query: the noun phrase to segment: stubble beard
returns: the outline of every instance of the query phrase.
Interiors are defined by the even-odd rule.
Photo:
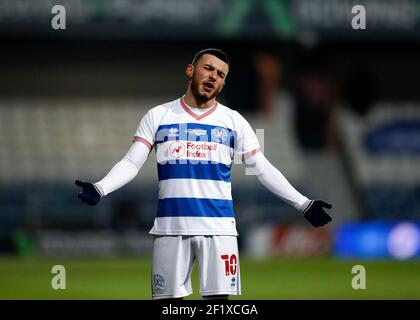
[[[197,79],[193,76],[191,83],[191,91],[197,103],[200,104],[206,103],[206,102],[215,98],[219,92],[216,90],[209,96],[208,96],[204,94],[200,94],[199,89],[200,83],[198,83]]]

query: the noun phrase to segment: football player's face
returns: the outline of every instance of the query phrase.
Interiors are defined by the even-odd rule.
[[[210,54],[204,54],[197,62],[195,66],[189,65],[187,69],[187,76],[189,71],[192,79],[191,86],[191,90],[195,97],[201,100],[206,101],[213,99],[223,88],[228,71],[228,64],[216,57]]]

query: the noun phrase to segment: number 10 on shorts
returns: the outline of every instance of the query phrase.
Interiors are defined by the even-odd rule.
[[[225,275],[227,276],[234,275],[236,274],[237,266],[237,258],[235,254],[233,254],[229,256],[228,254],[223,254],[225,255],[221,255],[221,259],[224,260],[225,264]]]

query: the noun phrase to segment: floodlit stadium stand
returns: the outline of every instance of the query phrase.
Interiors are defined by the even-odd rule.
[[[375,219],[420,219],[420,173],[418,169],[420,165],[420,111],[419,106],[413,103],[398,104],[384,103],[378,103],[363,119],[345,108],[341,110],[339,119],[345,150],[351,166],[351,170],[361,189],[367,209],[366,218]]]

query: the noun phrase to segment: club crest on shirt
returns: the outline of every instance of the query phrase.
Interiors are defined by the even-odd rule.
[[[236,283],[236,279],[234,276],[231,280],[231,287],[235,287]]]
[[[219,127],[217,127],[211,130],[212,141],[219,142],[223,143],[224,142],[227,140],[228,136],[229,133],[227,129]]]

